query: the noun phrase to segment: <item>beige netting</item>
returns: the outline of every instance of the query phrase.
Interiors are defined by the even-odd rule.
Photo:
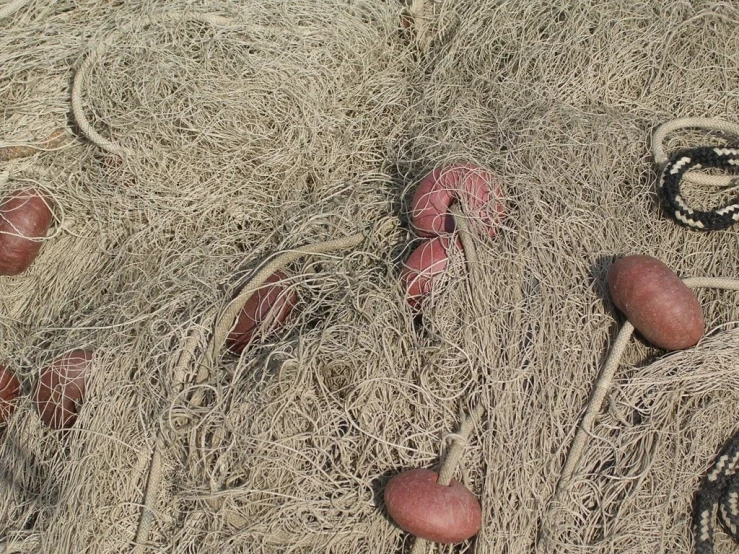
[[[683,276],[736,277],[739,260],[736,229],[704,235],[678,227],[659,212],[649,138],[657,125],[677,117],[718,117],[732,122],[739,111],[739,9],[731,2],[552,2],[321,0],[119,2],[33,0],[0,4],[0,147],[14,145],[29,158],[0,161],[2,195],[29,182],[48,190],[57,203],[53,235],[28,273],[0,280],[0,362],[19,374],[28,394],[42,367],[72,348],[96,349],[86,402],[72,432],[52,432],[41,425],[27,393],[22,396],[0,445],[0,552],[131,552],[139,535],[141,552],[403,552],[413,541],[388,521],[382,505],[382,485],[402,468],[439,466],[463,418],[481,404],[486,410],[469,437],[455,476],[482,499],[483,528],[475,540],[436,552],[521,553],[534,551],[547,513],[552,552],[688,552],[691,495],[717,448],[737,426],[738,293],[699,290],[711,336],[694,349],[655,361],[658,352],[633,339],[628,345],[612,390],[567,496],[549,505],[589,392],[620,325],[603,283],[614,256],[635,253],[655,255]],[[456,255],[418,322],[405,302],[398,278],[400,264],[415,243],[407,224],[409,194],[427,170],[446,162],[476,162],[502,175],[510,208],[505,228],[495,240],[475,239],[476,265]],[[208,354],[216,318],[261,265],[299,247],[358,236],[340,249],[297,257],[287,265],[300,305],[282,333],[253,345],[239,358]],[[726,143],[737,137],[686,129],[667,136],[666,148]],[[692,204],[713,207],[723,198],[717,188],[685,185]],[[75,101],[107,150],[87,140],[72,112],[72,86],[76,74]],[[721,537],[716,551],[731,552],[732,544]]]
[[[564,543],[589,544],[591,552],[690,552],[689,518],[698,475],[703,475],[723,443],[736,430],[739,419],[739,374],[737,370],[739,333],[733,329],[713,335],[695,349],[671,355],[645,367],[626,369],[617,383],[608,405],[591,438],[589,451],[582,462],[580,474],[572,484],[571,494],[567,501],[565,521],[577,522],[577,529],[560,527],[557,539]],[[722,533],[718,533],[717,552],[730,552],[737,547]]]

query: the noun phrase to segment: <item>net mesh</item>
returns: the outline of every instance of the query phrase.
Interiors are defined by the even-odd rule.
[[[0,442],[0,534],[6,552],[128,552],[137,534],[155,446],[160,470],[145,541],[146,552],[404,552],[412,539],[390,523],[382,502],[382,487],[393,474],[410,467],[438,468],[460,419],[480,404],[486,408],[454,475],[481,499],[484,526],[475,540],[457,546],[428,546],[428,552],[524,553],[541,548],[537,538],[580,414],[621,321],[606,293],[605,273],[616,256],[635,253],[657,256],[682,276],[735,277],[739,264],[736,229],[704,235],[678,227],[660,214],[648,138],[656,125],[676,117],[726,117],[739,112],[739,10],[729,2],[608,2],[563,4],[484,1],[413,2],[408,30],[401,2],[319,0],[118,2],[33,0],[0,21],[0,134],[3,144],[42,146],[33,157],[0,162],[2,195],[25,185],[43,187],[56,202],[53,232],[32,268],[21,276],[0,278],[0,362],[20,376],[23,392]],[[691,494],[718,447],[737,425],[737,293],[699,290],[710,335],[696,349],[663,357],[638,339],[631,341],[570,493],[554,509],[549,530],[557,552],[688,551]],[[468,273],[463,255],[455,254],[418,320],[404,301],[398,270],[417,241],[407,224],[409,195],[428,170],[447,163],[478,163],[501,176],[509,209],[504,228],[494,240],[475,238],[476,270]],[[281,332],[255,342],[239,357],[220,355],[201,373],[214,318],[263,262],[277,253],[358,233],[367,236],[356,248],[299,258],[286,267],[299,302]],[[42,369],[73,348],[95,349],[84,404],[71,431],[51,431],[40,422],[29,394]],[[118,157],[83,139],[70,114],[71,83],[77,69],[100,46],[83,81],[82,107],[94,130],[131,153]],[[719,134],[686,130],[667,137],[666,149],[731,140]],[[693,204],[716,205],[716,190],[685,186]],[[61,143],[43,142],[65,126],[78,138]],[[229,24],[206,24],[192,14],[217,14]],[[191,363],[177,367],[190,336]],[[720,535],[716,552],[730,552],[733,545]]]

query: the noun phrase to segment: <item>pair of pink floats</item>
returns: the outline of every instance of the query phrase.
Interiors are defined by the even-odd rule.
[[[408,257],[401,272],[401,279],[409,304],[415,309],[419,308],[422,301],[431,293],[434,282],[447,268],[450,252],[454,248],[462,249],[460,237],[453,238],[456,223],[450,209],[454,203],[460,203],[466,216],[470,218],[471,230],[479,230],[478,235],[485,234],[491,238],[495,237],[506,213],[506,206],[500,180],[496,175],[485,169],[470,163],[436,168],[421,181],[411,201],[411,225],[419,236],[426,238]]]
[[[489,171],[471,164],[447,166],[435,169],[422,180],[414,194],[411,204],[411,223],[417,234],[426,239],[409,256],[401,273],[401,278],[409,304],[416,310],[431,292],[435,280],[447,269],[451,248],[462,249],[461,240],[453,235],[456,225],[450,206],[457,202],[461,204],[462,211],[470,220],[470,230],[481,236],[495,237],[507,210],[499,178]],[[475,495],[462,484],[454,480],[447,484],[439,483],[439,473],[428,469],[416,468],[399,473],[389,480],[384,491],[384,502],[389,515],[401,529],[421,539],[446,544],[461,542],[475,536],[481,528],[481,507]]]

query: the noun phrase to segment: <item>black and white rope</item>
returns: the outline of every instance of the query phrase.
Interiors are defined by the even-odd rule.
[[[723,207],[708,211],[695,210],[689,207],[681,196],[680,185],[682,178],[688,170],[708,167],[721,168],[733,172],[739,172],[739,149],[716,147],[701,147],[688,150],[683,150],[674,155],[665,165],[661,174],[660,183],[665,211],[679,223],[688,227],[701,230],[719,230],[724,229],[739,221],[739,196]]]
[[[704,478],[696,496],[693,520],[694,554],[713,554],[714,534],[714,522],[717,515],[727,533],[739,543],[739,431],[737,431],[721,450],[714,464]]]
[[[678,152],[665,164],[661,174],[660,183],[665,211],[679,223],[690,228],[707,231],[724,229],[739,221],[739,197],[722,207],[709,211],[696,210],[689,207],[681,196],[680,185],[682,178],[688,170],[709,167],[726,169],[731,172],[739,172],[739,149],[716,147],[700,147]]]
[[[682,117],[662,123],[655,131],[652,137],[652,151],[655,163],[660,167],[669,160],[664,144],[668,135],[678,130],[690,128],[695,128],[710,131],[719,132],[725,135],[733,135],[739,137],[739,124],[715,118],[691,117]],[[729,175],[717,175],[709,174],[698,171],[690,171],[685,174],[683,181],[702,187],[725,187],[731,185],[733,177]]]

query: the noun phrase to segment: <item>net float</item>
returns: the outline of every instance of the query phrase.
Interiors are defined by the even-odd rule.
[[[419,236],[428,237],[452,233],[456,227],[450,208],[453,203],[458,202],[462,205],[464,213],[470,218],[471,227],[475,227],[475,220],[484,225],[487,235],[492,238],[496,235],[507,210],[500,178],[488,170],[471,164],[445,166],[435,169],[422,179],[412,198],[411,205],[411,224]]]

